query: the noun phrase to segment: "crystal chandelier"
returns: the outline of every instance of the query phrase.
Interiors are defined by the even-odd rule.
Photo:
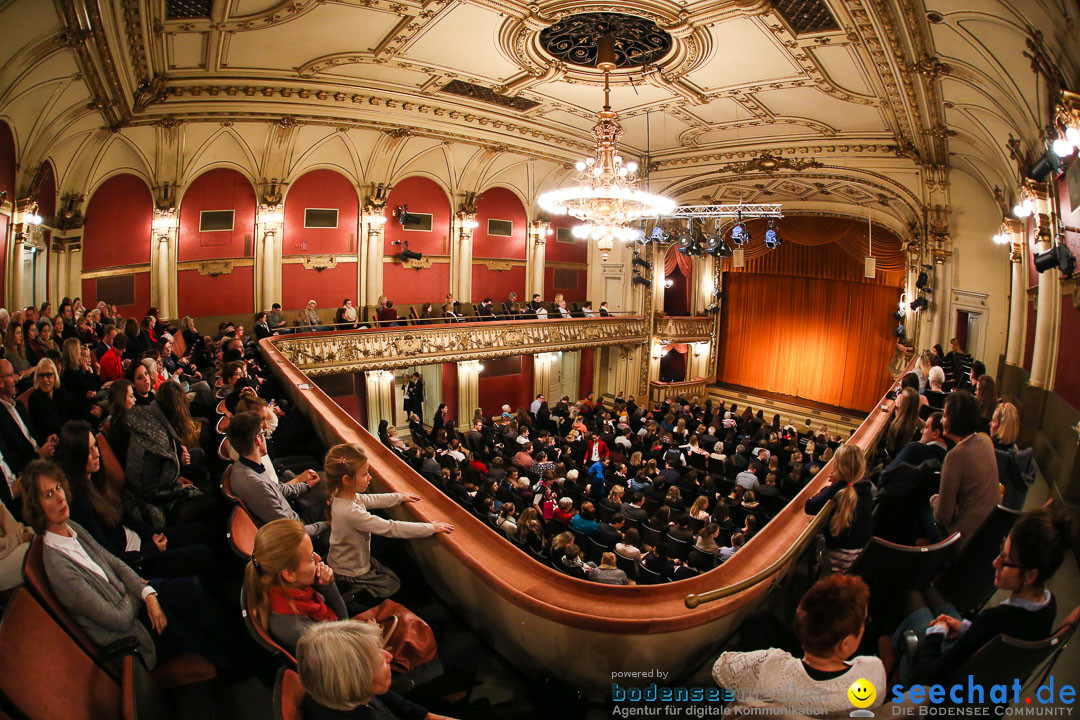
[[[573,185],[544,193],[537,200],[542,209],[554,215],[570,215],[584,221],[582,225],[575,227],[573,233],[578,239],[593,239],[606,260],[616,241],[630,242],[642,237],[642,230],[631,225],[644,218],[671,213],[676,204],[674,200],[639,189],[638,165],[634,162],[624,162],[618,151],[617,144],[624,132],[610,106],[609,73],[615,69],[614,38],[610,35],[604,35],[597,39],[598,60],[597,67],[604,72],[604,106],[592,131],[595,141],[595,156],[576,163],[577,176]]]

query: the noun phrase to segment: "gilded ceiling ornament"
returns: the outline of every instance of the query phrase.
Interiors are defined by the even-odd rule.
[[[808,168],[819,168],[823,165],[815,160],[798,160],[774,155],[766,151],[760,155],[748,161],[728,164],[720,167],[718,172],[734,172],[738,173],[753,172],[762,172],[770,174],[778,170],[788,170],[801,171]]]

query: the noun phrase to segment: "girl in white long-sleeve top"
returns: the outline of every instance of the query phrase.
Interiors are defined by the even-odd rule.
[[[396,521],[372,514],[369,510],[393,507],[403,502],[418,502],[422,497],[414,494],[388,493],[365,494],[370,484],[369,462],[363,450],[356,444],[341,444],[329,449],[324,462],[329,493],[332,497],[330,550],[326,562],[334,571],[339,588],[344,596],[350,596],[360,589],[378,599],[392,596],[400,587],[400,579],[370,554],[370,539],[372,534],[395,538],[422,538],[437,533],[451,533],[454,526],[443,522],[426,523]]]

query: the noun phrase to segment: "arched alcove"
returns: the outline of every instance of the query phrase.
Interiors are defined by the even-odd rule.
[[[303,307],[309,299],[316,299],[319,306],[335,306],[345,297],[355,297],[357,285],[357,244],[359,240],[359,202],[355,186],[345,175],[330,169],[316,169],[306,173],[290,184],[284,203],[284,224],[282,240],[282,302],[285,308]],[[337,265],[320,270],[306,268],[301,258],[312,256],[332,256]]]
[[[400,304],[430,301],[437,304],[449,290],[450,206],[446,193],[435,181],[423,177],[412,176],[398,182],[390,193],[386,206],[386,221],[384,233],[384,253],[396,258],[404,247],[403,242],[408,242],[411,250],[422,253],[432,261],[431,268],[409,269],[396,262],[384,264],[383,294]],[[424,222],[422,228],[426,228],[430,215],[430,229],[407,229],[394,216],[395,209],[406,205],[410,215],[421,215]],[[370,257],[368,262],[381,260]]]
[[[136,175],[118,174],[108,179],[95,190],[86,207],[82,243],[82,295],[84,305],[90,307],[98,301],[116,304],[122,314],[143,313],[150,304],[150,261],[153,212],[153,197],[145,182]]]
[[[214,316],[253,312],[253,252],[255,239],[256,196],[253,186],[244,175],[232,169],[218,168],[203,173],[186,188],[181,199],[179,238],[177,253],[177,291],[180,315]]]

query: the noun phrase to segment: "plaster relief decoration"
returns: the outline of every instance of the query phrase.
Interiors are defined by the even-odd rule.
[[[336,268],[338,263],[338,258],[333,256],[306,256],[302,258],[302,263],[305,269],[320,271]]]
[[[226,275],[231,274],[234,266],[233,261],[229,260],[218,260],[214,261],[199,262],[197,268],[199,275],[215,277],[221,275]]]
[[[655,336],[667,342],[698,342],[711,340],[714,321],[712,317],[689,318],[685,317],[674,318],[668,317],[655,317]]]
[[[305,337],[275,339],[274,344],[283,355],[309,376],[384,369],[389,370],[421,364],[450,362],[546,352],[553,352],[612,345],[644,345],[648,338],[648,324],[640,317],[599,319],[573,319],[559,322],[507,323],[487,323],[466,327],[410,328],[406,330],[364,331],[318,334]]]

